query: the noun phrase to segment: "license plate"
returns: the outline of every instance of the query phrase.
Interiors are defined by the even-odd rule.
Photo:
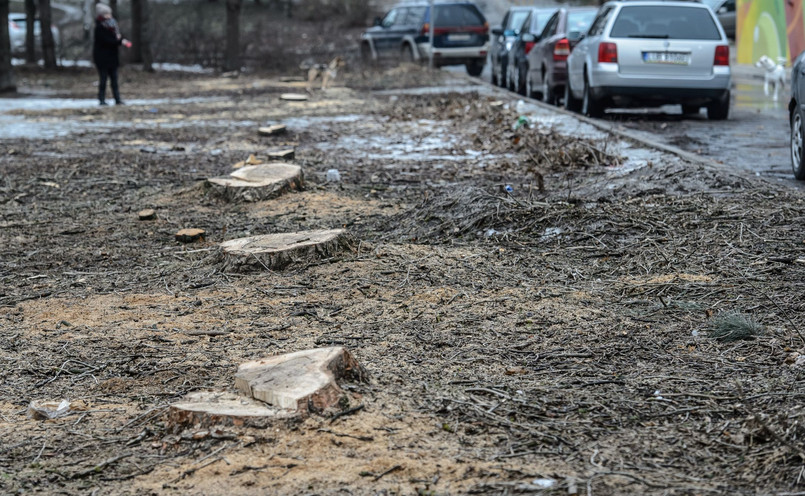
[[[468,41],[472,38],[470,34],[448,34],[447,36],[447,40],[452,42],[463,41]]]
[[[643,52],[643,59],[645,63],[662,64],[685,65],[690,65],[690,53],[670,52]]]

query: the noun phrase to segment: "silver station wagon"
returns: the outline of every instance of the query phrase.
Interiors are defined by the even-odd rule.
[[[575,47],[568,59],[568,83],[565,87],[565,108],[594,117],[602,116],[607,107],[641,107],[680,104],[684,114],[698,114],[702,106],[706,108],[708,119],[725,120],[729,114],[731,80],[729,42],[720,24],[709,6],[696,2],[672,1],[616,1],[603,4],[588,32]]]

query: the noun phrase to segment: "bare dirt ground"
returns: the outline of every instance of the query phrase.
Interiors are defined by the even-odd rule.
[[[805,493],[803,316],[805,287],[805,202],[800,191],[662,155],[635,164],[612,140],[580,140],[539,122],[513,129],[518,115],[508,101],[475,91],[390,95],[369,90],[467,84],[463,78],[409,68],[350,73],[342,85],[302,103],[280,102],[278,94],[302,87],[274,78],[125,73],[124,99],[191,99],[111,108],[13,111],[27,123],[64,129],[66,133],[46,138],[0,140],[0,493],[34,494],[801,494]],[[354,386],[356,412],[276,424],[271,428],[172,429],[166,421],[167,405],[194,390],[231,390],[237,364],[268,355],[336,344],[346,346],[371,374],[370,384]],[[332,259],[303,261],[280,272],[225,273],[217,260],[218,242],[249,235],[345,226],[360,243],[355,251]],[[207,195],[202,180],[230,172],[234,163],[282,145],[297,145],[296,162],[304,167],[307,188],[270,201],[230,204]],[[80,70],[51,74],[21,68],[21,91],[91,98],[94,73]],[[26,416],[31,400],[72,401],[70,416],[44,421]],[[204,242],[177,244],[173,233],[188,226],[206,230]],[[279,121],[289,126],[284,137],[259,137],[256,126]],[[342,182],[325,183],[325,170],[339,168]],[[155,208],[157,220],[139,221],[138,210]]]

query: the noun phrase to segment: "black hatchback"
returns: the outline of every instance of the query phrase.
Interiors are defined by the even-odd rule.
[[[441,2],[434,5],[433,48],[430,43],[430,8],[428,3],[410,3],[400,4],[391,9],[383,18],[376,18],[374,26],[361,34],[361,53],[364,61],[376,61],[383,58],[415,62],[428,62],[432,54],[434,67],[453,65],[465,65],[470,75],[479,76],[483,70],[489,47],[489,26],[484,16],[473,2]]]

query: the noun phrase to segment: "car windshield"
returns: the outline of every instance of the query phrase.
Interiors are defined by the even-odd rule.
[[[597,11],[588,11],[584,12],[569,12],[567,18],[567,33],[571,32],[586,33],[595,17]]]
[[[471,5],[465,4],[454,4],[450,5],[435,5],[435,20],[434,25],[443,26],[456,26],[479,25],[483,25],[485,21],[479,11]]]
[[[719,5],[725,1],[723,0],[702,0],[702,3],[708,5],[711,9],[716,10]]]
[[[512,31],[519,30],[528,15],[529,11],[513,11],[510,16],[508,20],[508,25],[504,28],[508,31]]]
[[[621,9],[609,35],[613,38],[648,38],[671,39],[720,40],[721,36],[717,26],[708,10],[700,7],[674,6],[626,6]]]

